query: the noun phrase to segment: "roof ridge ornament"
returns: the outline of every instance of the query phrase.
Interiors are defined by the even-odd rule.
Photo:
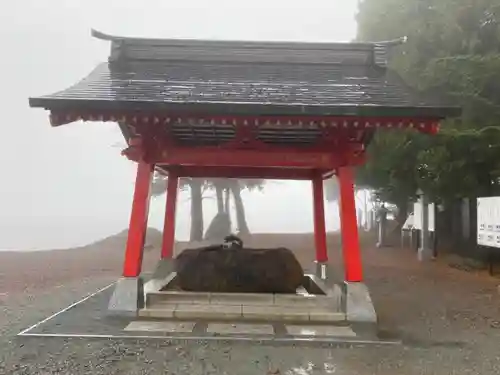
[[[399,45],[404,44],[408,41],[408,37],[406,36],[405,36],[391,40],[375,42],[367,42],[376,45],[378,45],[390,47]]]
[[[403,36],[403,37],[391,40],[378,42],[371,42],[373,45],[373,61],[374,65],[384,69],[389,65],[390,55],[392,48],[403,44],[407,42],[407,36]]]
[[[111,41],[119,41],[126,39],[125,37],[121,37],[115,36],[108,34],[102,32],[92,28],[91,31],[91,36],[98,39],[102,40]]]

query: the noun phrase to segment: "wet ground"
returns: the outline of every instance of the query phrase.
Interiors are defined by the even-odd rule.
[[[33,288],[29,285],[21,291],[0,290],[0,333],[0,373],[13,374],[298,374],[500,374],[500,295],[498,291],[499,280],[481,272],[471,273],[451,268],[443,261],[419,264],[413,251],[395,248],[377,249],[367,241],[363,255],[366,278],[379,314],[382,336],[402,338],[402,345],[346,345],[281,344],[260,342],[239,342],[204,340],[83,339],[55,337],[16,337],[17,333],[115,280],[119,271],[112,268],[90,275],[80,270],[81,277],[74,277],[60,285],[56,277],[60,263],[55,259],[51,266],[40,267],[39,272],[52,275],[43,287]],[[302,263],[311,261],[312,236],[304,235],[299,237],[262,236],[261,241],[270,247],[277,243],[295,248]],[[329,252],[332,262],[341,278],[341,261],[339,250]],[[332,238],[331,245],[335,248],[336,240]]]
[[[107,306],[113,291],[114,284],[112,284],[45,319],[22,331],[18,336],[43,338],[52,337],[69,338],[74,337],[97,338],[142,338],[180,340],[180,339],[261,342],[287,344],[335,343],[342,344],[398,344],[395,340],[374,341],[373,337],[368,338],[357,335],[351,328],[342,322],[335,325],[327,324],[311,324],[307,322],[280,322],[276,321],[256,322],[209,320],[193,320],[169,321],[160,319],[134,318],[119,318],[107,315]]]

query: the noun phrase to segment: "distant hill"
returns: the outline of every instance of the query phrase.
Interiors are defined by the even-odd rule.
[[[126,244],[128,233],[128,229],[126,229],[116,234],[95,242],[85,247],[92,246],[96,246],[106,248],[115,248],[123,250]],[[147,250],[154,248],[161,248],[162,240],[162,232],[155,228],[148,228],[146,233],[145,248]]]

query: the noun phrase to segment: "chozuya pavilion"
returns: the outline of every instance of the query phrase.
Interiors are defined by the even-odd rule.
[[[50,110],[50,125],[57,127],[80,121],[94,121],[118,124],[129,146],[121,153],[138,165],[122,278],[118,282],[109,307],[116,313],[137,313],[144,305],[143,288],[140,276],[152,176],[155,170],[168,175],[167,198],[161,257],[165,261],[173,256],[176,198],[179,177],[212,177],[310,180],[312,184],[316,261],[319,266],[328,263],[324,215],[323,180],[336,174],[340,188],[341,233],[345,283],[342,289],[347,301],[347,318],[368,322],[376,319],[367,289],[364,285],[353,188],[353,168],[364,162],[366,149],[376,130],[382,128],[412,128],[419,132],[436,134],[440,120],[458,113],[456,108],[441,105],[421,97],[406,86],[399,76],[388,68],[389,50],[405,40],[375,43],[309,43],[149,39],[111,36],[93,30],[93,37],[111,42],[109,60],[100,64],[86,77],[67,89],[50,95],[30,98],[30,106]]]

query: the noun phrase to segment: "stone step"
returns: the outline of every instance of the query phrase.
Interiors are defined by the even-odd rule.
[[[340,287],[327,295],[321,295],[299,294],[295,295],[285,294],[264,294],[242,293],[210,293],[196,292],[166,291],[150,292],[146,294],[146,307],[173,305],[182,304],[207,305],[233,305],[240,306],[244,305],[251,306],[283,306],[296,307],[319,308],[327,308],[333,311],[341,311],[341,296]]]
[[[347,316],[342,312],[333,310],[328,308],[289,306],[247,305],[200,304],[188,303],[179,303],[177,304],[169,304],[149,306],[143,309],[139,310],[138,315],[145,318],[157,318],[187,320],[240,320],[263,321],[310,322],[319,323],[335,323],[345,322]]]

